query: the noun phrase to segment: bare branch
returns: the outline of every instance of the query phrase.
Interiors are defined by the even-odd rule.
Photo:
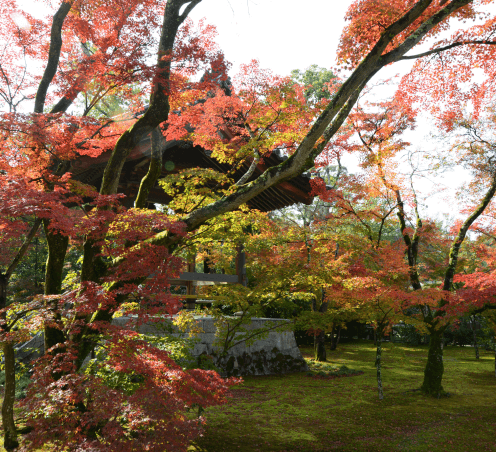
[[[7,270],[4,275],[7,280],[8,280],[17,267],[27,250],[32,240],[36,234],[38,230],[42,220],[40,218],[36,218],[31,228],[18,252],[9,266]]]
[[[452,44],[434,49],[420,54],[412,55],[406,55],[400,58],[399,60],[417,59],[422,57],[443,52],[452,48],[458,47],[458,46],[475,44],[480,45],[496,45],[496,41],[474,40],[476,41],[468,41],[452,43]]]

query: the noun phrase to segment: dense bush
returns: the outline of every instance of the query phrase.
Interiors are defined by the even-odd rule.
[[[486,319],[480,315],[464,316],[458,321],[452,325],[449,326],[444,335],[446,343],[454,345],[464,346],[465,345],[475,345],[475,339],[479,346],[484,346],[491,347],[492,345],[494,334],[490,328]]]

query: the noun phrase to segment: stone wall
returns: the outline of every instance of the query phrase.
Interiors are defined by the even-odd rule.
[[[14,347],[15,352],[16,360],[23,363],[28,363],[38,358],[44,354],[44,336],[43,332],[39,332],[32,337],[32,339],[26,342],[19,344]]]
[[[293,331],[269,331],[267,336],[248,345],[243,341],[228,350],[227,356],[220,356],[220,348],[214,345],[217,329],[214,318],[197,316],[195,320],[203,333],[198,334],[198,340],[191,354],[199,359],[203,356],[212,358],[215,363],[227,375],[263,375],[307,371],[308,367],[297,346]],[[244,326],[248,330],[263,328],[269,328],[288,322],[283,319],[253,318],[250,324]],[[139,333],[161,336],[166,329],[163,324],[155,322],[141,325],[138,329]],[[113,320],[113,323],[122,326],[133,319],[129,317],[120,317]],[[164,320],[165,326],[170,328],[170,320]],[[179,332],[175,328],[173,335],[179,336]]]

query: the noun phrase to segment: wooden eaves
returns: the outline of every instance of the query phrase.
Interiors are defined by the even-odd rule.
[[[174,172],[184,169],[197,167],[214,169],[225,174],[231,171],[231,165],[221,163],[211,157],[211,152],[193,144],[187,141],[164,141],[162,145],[163,159],[162,178]],[[310,174],[303,174],[266,190],[248,202],[248,207],[265,212],[275,210],[298,203],[310,204],[313,199],[311,195]],[[131,207],[136,197],[141,179],[147,173],[151,151],[151,142],[150,137],[145,137],[130,153],[124,165],[117,192],[123,193],[127,196],[124,201],[125,206]],[[97,157],[81,156],[71,162],[70,170],[74,179],[99,188],[102,180],[104,169],[113,150],[109,149]],[[253,180],[270,167],[279,164],[287,158],[281,152],[276,150],[269,156],[264,157],[258,164],[250,180]],[[162,189],[157,184],[151,191],[148,199],[150,203],[167,205],[170,199]],[[232,174],[233,180],[238,181],[250,166],[248,161]]]

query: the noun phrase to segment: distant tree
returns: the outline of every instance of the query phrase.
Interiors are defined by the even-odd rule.
[[[291,71],[291,79],[305,87],[305,96],[308,102],[317,103],[325,99],[330,99],[336,90],[332,87],[339,83],[337,77],[330,69],[322,68],[315,64],[313,64],[304,70],[296,69]]]

